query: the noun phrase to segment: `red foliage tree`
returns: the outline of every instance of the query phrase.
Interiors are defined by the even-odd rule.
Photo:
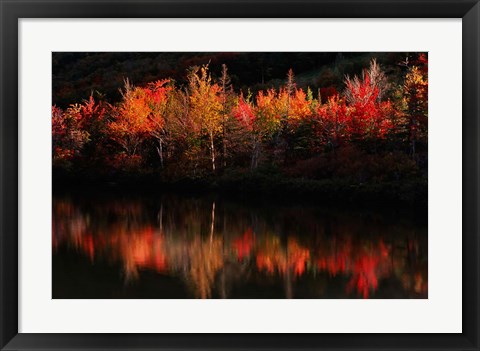
[[[328,145],[335,149],[337,147],[344,141],[349,138],[349,130],[348,125],[349,119],[347,107],[345,101],[341,99],[339,95],[334,95],[328,99],[327,103],[318,107],[317,112],[317,117],[318,121],[316,128],[317,135],[321,140],[323,144]]]
[[[352,80],[346,79],[346,86],[347,96],[349,100],[348,132],[354,140],[370,139],[383,139],[393,127],[392,119],[393,109],[390,101],[379,101],[379,88],[371,82],[369,74],[365,71],[361,81],[357,76]]]

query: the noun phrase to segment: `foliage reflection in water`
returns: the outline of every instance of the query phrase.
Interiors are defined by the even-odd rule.
[[[131,197],[53,196],[53,298],[427,298],[427,225],[417,223],[408,216],[395,213],[381,215],[376,211],[363,213],[305,205],[266,205],[228,201],[217,197],[183,197],[169,194],[147,199]]]

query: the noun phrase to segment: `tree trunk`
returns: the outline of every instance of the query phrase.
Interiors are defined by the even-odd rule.
[[[163,232],[163,201],[161,204],[160,210],[158,215],[159,225],[159,229],[162,234]]]
[[[215,154],[214,141],[213,134],[210,134],[210,145],[211,153],[212,169],[215,174],[216,169],[215,164]]]
[[[225,133],[224,131],[223,136],[223,167],[226,168],[226,164],[227,150],[225,138],[226,138]],[[223,128],[225,129],[225,125]]]
[[[212,244],[213,240],[215,224],[215,200],[212,204],[211,215],[211,220],[210,237],[210,241]]]
[[[289,264],[289,255],[288,244],[287,242],[285,250],[286,254],[286,259],[287,265],[286,263],[285,278],[284,282],[285,284],[285,296],[288,300],[293,298],[293,289],[292,278],[290,269]]]
[[[417,123],[416,118],[412,118],[411,136],[412,142],[411,140],[412,150],[412,159],[414,159],[415,161],[416,145],[416,133]]]
[[[163,149],[163,144],[161,139],[158,139],[159,145],[157,148],[157,151],[159,155],[161,167],[162,170],[164,168],[164,164]]]
[[[258,142],[255,136],[253,138],[253,148],[251,162],[251,169],[252,171],[257,168],[258,164]]]

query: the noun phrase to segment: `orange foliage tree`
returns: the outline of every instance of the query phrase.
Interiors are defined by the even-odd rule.
[[[426,55],[420,55],[417,60],[407,64],[403,84],[395,87],[396,97],[386,74],[374,59],[360,76],[346,77],[344,92],[338,93],[334,87],[320,88],[316,97],[310,88],[297,88],[292,69],[288,73],[285,82],[279,87],[260,90],[254,94],[234,90],[224,65],[216,83],[212,78],[208,65],[190,68],[187,84],[178,86],[170,79],[157,80],[142,87],[133,86],[127,79],[121,93],[121,101],[113,105],[96,101],[92,96],[81,104],[72,105],[64,111],[52,106],[52,126],[54,153],[54,161],[71,160],[82,155],[89,159],[96,157],[114,158],[112,165],[129,165],[139,167],[142,160],[159,159],[158,163],[144,163],[167,171],[176,167],[172,174],[187,175],[193,169],[194,176],[198,170],[218,174],[219,159],[225,171],[228,157],[231,168],[250,166],[251,171],[264,162],[288,168],[297,162],[316,157],[321,153],[332,151],[337,156],[336,150],[348,144],[377,153],[378,145],[384,145],[387,138],[392,146],[400,136],[405,143],[407,131],[413,156],[419,141],[426,143],[427,128],[428,62]]]
[[[416,144],[419,138],[420,139],[426,140],[427,136],[428,116],[428,68],[425,55],[421,55],[417,63],[409,67],[405,77],[404,88],[404,98],[407,106],[406,111],[408,118],[408,129],[410,133],[411,149],[412,155],[415,156],[416,150]]]
[[[147,92],[143,89],[135,87],[127,79],[122,93],[123,101],[119,104],[112,107],[112,116],[113,120],[109,123],[109,130],[111,138],[114,141],[121,147],[125,160],[133,165],[137,166],[141,158],[138,154],[139,148],[141,144],[145,139],[152,132],[153,126],[151,122],[151,109],[147,102],[148,98]]]
[[[169,80],[160,80],[162,81],[151,82],[144,90],[146,103],[149,110],[149,119],[150,125],[148,129],[150,133],[157,141],[158,146],[156,147],[162,170],[164,167],[164,145],[166,141],[168,132],[168,121],[169,95],[172,89],[172,86],[166,86],[169,82]]]

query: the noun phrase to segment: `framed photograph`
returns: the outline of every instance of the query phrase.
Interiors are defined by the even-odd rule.
[[[2,350],[57,349],[424,349],[479,350],[479,242],[478,238],[479,62],[480,6],[477,0],[451,2],[438,0],[402,1],[203,1],[0,1],[2,28],[1,49],[1,243],[0,346]]]

